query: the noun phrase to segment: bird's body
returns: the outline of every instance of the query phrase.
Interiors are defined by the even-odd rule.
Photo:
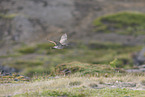
[[[60,40],[59,43],[57,43],[53,41],[47,40],[50,42],[54,44],[55,46],[52,48],[59,49],[63,49],[66,45],[67,47],[67,34],[66,33],[62,35]]]
[[[52,48],[59,49],[63,49],[64,47],[65,46],[60,44],[55,46]]]

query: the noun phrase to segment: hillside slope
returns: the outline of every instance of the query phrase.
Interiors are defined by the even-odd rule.
[[[89,40],[112,41],[119,39],[118,42],[122,40],[120,39],[123,37],[125,38],[123,40],[127,40],[128,36],[124,36],[113,34],[94,34],[94,33],[87,35],[87,34],[92,32],[92,27],[93,27],[92,23],[96,18],[104,15],[118,12],[123,11],[130,11],[145,12],[145,7],[144,5],[145,1],[141,0],[135,1],[137,0],[82,0],[31,0],[2,0],[0,3],[0,37],[1,43],[0,41],[1,46],[8,45],[6,44],[11,44],[16,41],[17,42],[22,42],[26,43],[40,41],[47,37],[51,39],[57,39],[59,35],[61,35],[62,34],[56,32],[66,32],[68,33],[71,40],[76,39],[80,40],[80,36],[82,41],[83,40]],[[145,41],[140,39],[138,43],[142,43]],[[132,40],[135,39],[134,36]]]

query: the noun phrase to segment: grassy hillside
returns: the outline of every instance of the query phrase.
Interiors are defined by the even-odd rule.
[[[70,65],[71,62],[81,62],[79,63],[83,65],[80,67],[84,68],[86,66],[82,63],[85,63],[94,64],[89,66],[91,66],[90,69],[91,71],[93,68],[93,66],[98,66],[95,64],[102,64],[109,65],[109,63],[113,61],[116,57],[117,59],[116,67],[119,68],[131,68],[133,65],[133,61],[131,56],[134,52],[138,51],[143,47],[141,46],[126,46],[119,44],[105,43],[101,43],[93,42],[85,45],[83,44],[79,44],[69,48],[60,50],[54,49],[52,49],[53,45],[54,44],[51,44],[47,43],[30,46],[28,46],[26,45],[20,48],[18,48],[11,53],[5,56],[0,56],[3,61],[3,65],[7,65],[14,68],[18,71],[21,71],[23,75],[31,76],[36,73],[41,74],[41,73],[45,73],[49,74],[54,71],[55,67],[60,65],[64,63],[65,64],[71,66],[74,64]],[[7,61],[7,60],[11,58],[11,60]],[[69,68],[71,67],[67,67],[65,68]]]

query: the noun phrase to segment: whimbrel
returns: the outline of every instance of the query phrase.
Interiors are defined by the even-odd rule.
[[[50,42],[54,44],[55,46],[52,48],[59,49],[63,49],[66,45],[67,47],[67,34],[66,33],[62,35],[60,40],[59,43],[53,42],[55,41],[47,40]]]

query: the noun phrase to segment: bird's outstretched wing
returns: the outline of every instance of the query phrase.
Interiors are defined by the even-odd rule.
[[[60,41],[59,42],[63,45],[67,45],[66,40],[67,42],[67,34],[66,33],[62,35]]]
[[[47,40],[55,45],[57,45],[56,42],[52,41],[47,39]]]

